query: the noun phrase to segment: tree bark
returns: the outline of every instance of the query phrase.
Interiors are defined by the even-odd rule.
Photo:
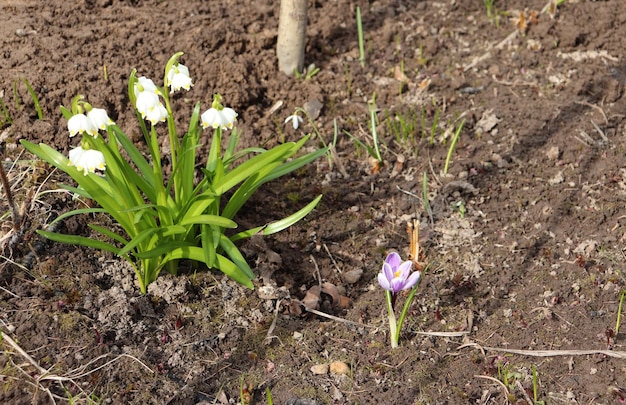
[[[279,70],[290,76],[294,76],[294,71],[303,72],[306,36],[307,14],[307,6],[308,0],[281,0],[279,22],[277,45],[277,54]]]

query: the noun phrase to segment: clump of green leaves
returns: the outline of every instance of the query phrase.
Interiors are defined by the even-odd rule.
[[[71,108],[61,107],[71,133],[81,133],[81,145],[70,152],[70,159],[46,144],[21,143],[31,152],[69,175],[79,186],[61,185],[66,191],[96,202],[98,206],[76,209],[59,216],[58,221],[73,215],[103,213],[111,217],[116,225],[112,228],[90,223],[90,228],[100,235],[96,238],[39,231],[43,235],[55,241],[86,246],[112,252],[125,259],[134,267],[141,292],[145,293],[148,285],[155,280],[163,269],[177,275],[179,260],[192,260],[218,270],[251,289],[254,275],[235,243],[256,234],[269,235],[289,227],[311,212],[320,200],[320,195],[297,212],[281,220],[237,232],[236,215],[257,189],[266,183],[299,169],[327,152],[326,147],[303,155],[298,154],[310,137],[280,145],[268,150],[258,147],[237,150],[240,134],[233,125],[237,115],[232,109],[223,106],[221,96],[215,95],[211,108],[200,114],[200,102],[196,103],[185,133],[179,138],[168,88],[173,92],[183,88],[187,90],[192,86],[187,67],[177,62],[182,53],[176,53],[167,63],[162,87],[156,86],[151,80],[131,72],[127,93],[135,112],[148,149],[148,157],[144,156],[122,129],[110,120],[104,110],[94,108],[79,95],[73,100]],[[167,131],[171,148],[166,161],[172,162],[169,178],[164,175],[163,159],[159,144],[159,133]],[[210,147],[206,162],[197,161],[200,144],[209,142]],[[223,145],[223,133],[232,129],[227,145]],[[168,123],[165,131],[159,126],[162,121]],[[106,136],[99,136],[99,131],[106,131]]]

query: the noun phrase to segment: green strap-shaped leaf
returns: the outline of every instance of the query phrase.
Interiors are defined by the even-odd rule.
[[[201,239],[202,247],[204,254],[204,263],[210,268],[215,267],[216,258],[217,254],[216,249],[216,242],[214,236],[213,228],[209,225],[203,224],[200,229],[201,231]]]
[[[202,224],[215,226],[225,228],[237,228],[237,223],[230,219],[221,216],[215,215],[203,214],[205,215],[198,215],[193,217],[185,218],[180,222],[180,225],[187,226],[187,225]]]
[[[295,143],[285,143],[252,158],[241,164],[224,176],[223,180],[218,184],[214,184],[215,193],[221,195],[257,172],[262,168],[278,161],[282,161],[292,154],[295,146]]]
[[[113,245],[108,243],[90,238],[85,237],[76,235],[72,235],[62,234],[58,233],[39,230],[37,233],[53,241],[69,244],[73,244],[108,251],[114,253],[118,255],[119,249]]]
[[[88,226],[92,229],[112,239],[117,241],[123,245],[125,245],[129,242],[127,240],[121,236],[113,232],[108,229],[95,224],[89,224]]]
[[[181,248],[193,247],[197,245],[188,242],[182,241],[177,241],[169,241],[165,243],[162,243],[152,249],[142,252],[137,253],[134,255],[136,258],[144,260],[157,258],[171,253],[174,249]]]
[[[60,221],[72,216],[80,214],[101,213],[106,213],[105,209],[99,208],[87,208],[83,209],[78,209],[70,211],[60,215],[50,223],[52,224]]]
[[[295,213],[281,220],[273,222],[263,226],[257,227],[234,235],[229,239],[234,242],[241,239],[250,237],[257,233],[261,232],[264,235],[269,235],[278,232],[291,226],[299,221],[312,211],[322,198],[320,194],[317,198]]]
[[[243,271],[244,271],[249,278],[252,279],[255,277],[253,273],[245,259],[239,250],[232,241],[223,234],[221,233],[219,243],[220,246],[231,260]]]

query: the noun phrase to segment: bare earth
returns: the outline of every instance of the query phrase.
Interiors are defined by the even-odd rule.
[[[534,402],[532,368],[536,368],[536,399],[547,404],[611,404],[623,401],[626,388],[624,333],[615,333],[620,293],[626,284],[623,270],[626,227],[625,83],[626,3],[622,0],[566,0],[554,14],[542,12],[547,0],[497,1],[498,21],[490,21],[482,1],[444,0],[310,1],[306,62],[321,69],[312,79],[289,79],[277,70],[275,51],[279,1],[121,0],[5,0],[0,3],[0,98],[13,122],[3,119],[0,135],[3,162],[15,197],[24,214],[23,234],[15,237],[4,192],[1,205],[2,258],[0,262],[0,330],[16,343],[0,342],[0,404],[90,403],[139,404],[266,403],[267,388],[276,404],[525,404]],[[129,267],[112,254],[43,241],[34,233],[62,213],[82,206],[68,194],[49,192],[72,180],[23,152],[20,139],[47,143],[66,153],[77,141],[70,138],[59,108],[80,93],[94,106],[102,107],[142,146],[142,140],[125,91],[132,68],[160,83],[167,58],[180,50],[195,82],[191,92],[173,97],[180,128],[185,128],[196,100],[207,109],[215,92],[239,112],[238,128],[243,131],[244,145],[272,146],[317,130],[309,148],[332,142],[334,119],[339,131],[335,154],[262,189],[242,211],[238,221],[252,227],[290,214],[323,192],[323,200],[311,215],[287,231],[241,247],[257,274],[271,275],[258,280],[253,292],[216,273],[192,266],[177,279],[165,274],[142,297]],[[375,279],[387,251],[408,252],[407,222],[420,220],[423,252],[430,265],[408,317],[398,350],[390,350],[384,296]],[[307,290],[321,282],[333,283],[351,300],[344,309],[322,294],[320,310],[344,321],[296,311]],[[368,103],[375,96],[384,165],[378,168],[344,131],[371,145]],[[283,121],[298,107],[321,102],[319,115],[296,131]],[[111,225],[106,216],[65,220],[57,231],[90,236],[89,223]],[[361,6],[365,35],[366,66],[359,64],[355,7]],[[463,119],[465,123],[446,176],[443,171],[452,131]],[[44,119],[39,120],[23,79],[31,84],[40,101]],[[423,210],[422,174],[427,173],[430,215]],[[403,137],[395,130],[402,121],[414,124]],[[275,294],[261,294],[264,283],[281,291]],[[323,366],[338,361],[329,373]]]

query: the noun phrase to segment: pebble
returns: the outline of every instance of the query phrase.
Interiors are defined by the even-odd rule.
[[[318,364],[314,365],[310,368],[311,372],[315,375],[324,375],[328,373],[329,369],[329,365],[327,364]]]
[[[354,269],[343,273],[343,281],[347,284],[354,284],[358,282],[362,276],[363,274],[363,270],[361,269]]]
[[[330,365],[329,369],[331,374],[333,374],[348,375],[350,372],[350,368],[345,362],[341,361],[335,361],[330,364]]]

